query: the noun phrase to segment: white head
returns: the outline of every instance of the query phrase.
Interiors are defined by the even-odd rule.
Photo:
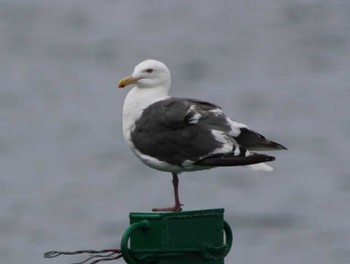
[[[171,83],[171,79],[169,70],[165,64],[159,61],[150,59],[141,62],[135,67],[134,71],[131,76],[126,77],[119,81],[118,85],[120,88],[124,88],[126,86],[134,83],[137,87],[141,88],[145,88],[164,87],[169,88]]]

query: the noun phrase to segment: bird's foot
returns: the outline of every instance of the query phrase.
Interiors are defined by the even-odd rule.
[[[180,207],[184,205],[182,204],[177,204],[171,207],[159,208],[154,208],[151,210],[155,212],[162,211],[169,211],[167,212],[176,211],[182,211],[182,207]]]

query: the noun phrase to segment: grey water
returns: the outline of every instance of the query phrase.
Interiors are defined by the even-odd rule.
[[[171,175],[147,168],[132,155],[122,137],[121,110],[128,89],[117,89],[116,84],[119,79],[131,73],[135,65],[143,59],[152,58],[166,62],[172,73],[172,95],[208,100],[222,106],[227,115],[287,147],[288,151],[275,152],[274,171],[270,173],[252,171],[245,168],[225,168],[180,174],[180,194],[185,209],[225,208],[225,218],[233,228],[233,247],[225,263],[344,264],[350,261],[350,190],[349,159],[350,139],[350,2],[346,0],[232,1],[104,1],[0,1],[0,262],[9,264],[30,263],[42,264],[69,263],[81,261],[83,257],[60,257],[56,259],[43,259],[43,253],[52,250],[65,250],[118,248],[121,236],[128,224],[128,213],[132,211],[150,211],[151,207],[172,205]]]

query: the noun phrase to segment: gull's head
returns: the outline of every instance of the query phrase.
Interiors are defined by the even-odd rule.
[[[171,81],[170,74],[169,70],[165,64],[159,61],[150,59],[141,62],[135,67],[134,71],[131,76],[128,76],[120,80],[118,84],[119,88],[123,88],[128,85],[133,84],[140,88],[144,88],[163,87],[169,88]]]

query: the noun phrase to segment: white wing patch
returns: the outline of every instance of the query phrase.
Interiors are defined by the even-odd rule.
[[[194,124],[198,123],[199,120],[202,116],[196,108],[196,105],[191,105],[187,112],[186,111],[186,115],[190,114],[194,115],[189,119],[189,123],[191,124]]]
[[[234,156],[239,156],[240,152],[240,150],[237,146],[237,149],[236,147],[233,153],[234,153]]]
[[[231,128],[230,135],[234,137],[240,136],[238,135],[241,133],[240,128],[247,128],[247,126],[245,124],[239,123],[227,117],[226,120],[227,121]]]
[[[211,132],[213,135],[216,141],[223,143],[223,144],[220,148],[216,148],[212,153],[209,154],[214,154],[227,153],[232,151],[233,147],[233,143],[230,139],[228,135],[226,135],[223,131],[215,130],[211,130]]]
[[[219,108],[215,108],[217,109],[209,110],[209,112],[214,114],[216,116],[222,115],[223,113],[223,111]]]
[[[194,116],[189,119],[189,123],[192,124],[198,123],[199,119],[203,116],[199,113],[197,112],[193,115]]]

